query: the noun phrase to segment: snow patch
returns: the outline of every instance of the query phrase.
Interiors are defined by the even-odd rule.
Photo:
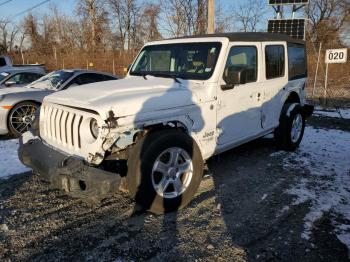
[[[305,130],[304,138],[300,147],[295,153],[275,153],[269,156],[282,156],[284,168],[290,170],[302,171],[306,176],[298,180],[297,183],[287,190],[287,193],[297,196],[293,205],[298,205],[305,202],[310,202],[311,207],[309,212],[304,219],[304,231],[301,236],[305,239],[310,239],[312,229],[315,221],[322,217],[325,212],[329,212],[336,215],[341,218],[343,222],[332,221],[338,238],[342,242],[350,249],[350,148],[350,133],[333,129],[327,130],[308,127]]]
[[[350,109],[339,109],[339,111],[335,110],[325,109],[318,107],[317,107],[314,112],[313,115],[318,116],[323,116],[335,118],[339,118],[350,119]]]
[[[0,140],[0,178],[6,178],[12,175],[26,172],[30,170],[22,164],[18,158],[17,150],[18,150],[19,143],[17,139],[12,139],[14,140]]]

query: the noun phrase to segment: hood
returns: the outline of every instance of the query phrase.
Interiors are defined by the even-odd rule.
[[[197,100],[188,88],[188,81],[179,80],[183,83],[178,83],[172,79],[147,76],[147,80],[142,77],[129,77],[125,79],[95,83],[81,86],[73,87],[63,91],[55,93],[46,97],[44,101],[64,105],[88,109],[98,112],[103,117],[107,117],[110,110],[113,110],[115,116],[119,117],[126,116],[179,107],[194,104]]]
[[[20,87],[11,87],[7,88],[1,88],[0,91],[0,95],[13,94],[21,93],[25,92],[29,92],[44,91],[41,89],[30,88]]]

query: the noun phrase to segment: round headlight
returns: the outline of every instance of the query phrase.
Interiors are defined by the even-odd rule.
[[[99,128],[98,123],[96,119],[91,119],[90,124],[90,130],[92,135],[96,140],[99,134]]]

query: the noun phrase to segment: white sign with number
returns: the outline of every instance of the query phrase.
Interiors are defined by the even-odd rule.
[[[338,63],[346,63],[347,61],[347,49],[345,48],[343,49],[330,49],[326,51],[326,61],[324,61],[328,64],[333,63],[333,64]]]

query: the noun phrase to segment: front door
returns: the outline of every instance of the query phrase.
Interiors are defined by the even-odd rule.
[[[234,67],[238,70],[246,70],[246,84],[237,85],[228,90],[222,90],[219,86],[218,93],[217,126],[219,130],[218,144],[230,144],[257,135],[263,131],[261,123],[261,109],[263,101],[264,92],[262,84],[260,84],[261,72],[262,69],[260,65],[262,60],[261,43],[235,43],[231,45],[228,55],[225,68],[223,74],[227,73],[228,67]],[[226,84],[222,77],[221,84]]]

